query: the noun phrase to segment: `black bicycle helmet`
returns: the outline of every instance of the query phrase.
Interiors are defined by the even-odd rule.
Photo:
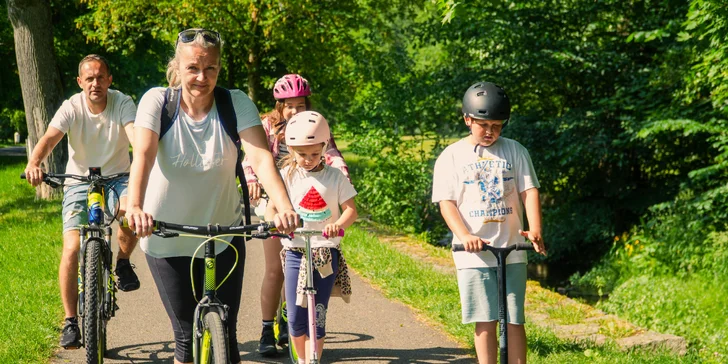
[[[486,120],[503,120],[505,125],[510,117],[511,105],[508,97],[503,88],[493,83],[487,82],[478,82],[469,87],[465,93],[463,99],[462,111],[464,115],[474,118]]]

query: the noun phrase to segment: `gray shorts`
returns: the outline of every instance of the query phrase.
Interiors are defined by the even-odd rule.
[[[63,233],[72,230],[78,230],[81,225],[88,225],[88,219],[87,194],[89,183],[80,184],[69,186],[64,189],[64,195],[62,205]],[[124,176],[115,179],[107,183],[104,193],[106,200],[106,214],[113,215],[116,211],[119,200],[127,195],[128,177]],[[112,187],[115,193],[111,191]],[[119,208],[125,209],[125,206]]]
[[[497,268],[477,268],[459,269],[457,273],[458,285],[461,299],[462,317],[462,323],[466,324],[476,322],[489,322],[498,320],[498,301]],[[524,306],[526,286],[526,262],[506,265],[506,282],[508,317],[508,323],[521,325],[525,324]]]

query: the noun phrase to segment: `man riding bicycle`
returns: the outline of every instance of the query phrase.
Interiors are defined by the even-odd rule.
[[[74,95],[64,102],[52,119],[46,132],[34,148],[25,170],[26,178],[31,185],[36,186],[42,182],[43,174],[40,164],[67,133],[69,157],[65,174],[87,175],[89,167],[99,167],[104,175],[129,172],[130,162],[128,147],[133,141],[133,124],[137,109],[130,97],[118,91],[109,89],[112,79],[108,62],[100,55],[90,54],[80,61],[77,82],[82,91]],[[60,346],[68,349],[81,347],[81,336],[77,320],[78,287],[77,283],[79,246],[79,225],[88,224],[87,195],[88,184],[75,181],[66,181],[62,205],[63,227],[63,249],[59,270],[59,284],[66,317],[60,340]],[[119,248],[115,273],[118,278],[118,288],[123,291],[138,290],[140,283],[128,259],[138,241],[129,228],[119,228]],[[119,177],[108,184],[116,193],[105,191],[104,195],[109,199],[108,206],[111,211],[118,201],[120,217],[125,213],[128,177]]]

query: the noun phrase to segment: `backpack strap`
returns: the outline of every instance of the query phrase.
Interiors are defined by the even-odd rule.
[[[239,179],[243,196],[245,224],[251,224],[251,214],[249,194],[242,164],[243,156],[241,141],[237,129],[237,118],[231,96],[230,91],[217,85],[214,90],[215,100],[219,117],[224,129],[235,145],[238,153],[237,158],[235,175]]]
[[[163,104],[161,118],[161,126],[159,136],[160,141],[169,130],[178,116],[181,99],[181,89],[177,88],[168,87],[165,91]]]

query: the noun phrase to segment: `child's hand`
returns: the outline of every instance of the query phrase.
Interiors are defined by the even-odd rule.
[[[331,223],[333,224],[328,224],[324,227],[323,232],[323,234],[329,238],[338,237],[340,229],[340,225],[335,223]]]
[[[477,236],[473,235],[468,235],[461,239],[460,239],[466,251],[472,253],[480,252],[483,248],[483,244],[491,244],[490,242],[483,239]]]
[[[533,245],[536,252],[544,256],[547,256],[545,245],[540,231],[525,231],[519,230],[519,234],[524,237],[531,241]]]

